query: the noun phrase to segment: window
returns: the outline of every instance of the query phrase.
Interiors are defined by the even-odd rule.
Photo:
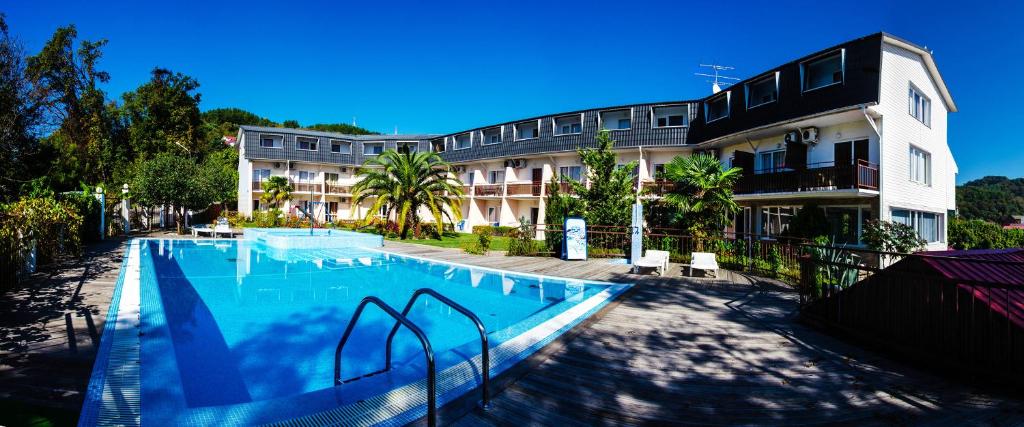
[[[401,153],[414,153],[418,151],[418,142],[414,141],[400,141],[396,143],[397,147],[397,151]]]
[[[283,148],[283,136],[277,135],[261,135],[260,140],[260,147],[265,148]]]
[[[784,169],[785,161],[785,150],[776,150],[778,151],[762,152],[758,154],[758,166],[755,173],[772,173],[781,171]]]
[[[943,215],[934,213],[899,209],[892,209],[892,221],[908,225],[915,229],[920,237],[929,243],[942,241],[943,235],[943,224],[942,226]]]
[[[778,90],[779,72],[776,72],[771,75],[748,84],[745,86],[747,107],[748,109],[776,101],[778,96]]]
[[[440,153],[445,151],[446,147],[446,143],[444,139],[440,138],[441,139],[435,139],[430,141],[431,150]]]
[[[465,149],[471,147],[472,143],[471,135],[467,133],[468,134],[461,134],[454,137],[454,144],[456,149]]]
[[[676,106],[652,107],[652,127],[656,128],[673,127],[680,127],[688,125],[688,107],[685,105],[680,105]]]
[[[336,140],[331,140],[331,153],[347,154],[351,154],[351,142]]]
[[[570,116],[557,117],[553,121],[553,132],[555,136],[564,135],[578,134],[582,132],[582,115],[574,115]]]
[[[296,137],[296,145],[297,149],[302,150],[316,151],[317,149],[318,139],[309,137]]]
[[[824,87],[843,82],[844,76],[845,48],[841,50],[824,57],[801,64],[803,92]]]
[[[488,178],[488,184],[500,184],[504,182],[505,170],[497,170],[495,171],[489,171]]]
[[[861,244],[861,237],[863,229],[873,218],[873,213],[869,206],[825,206],[821,208],[825,214],[826,223],[829,231],[827,235],[832,239],[834,243],[845,244]]]
[[[252,169],[252,182],[260,182],[265,181],[269,178],[271,173],[270,169]]]
[[[496,144],[501,142],[501,128],[492,128],[481,131],[482,140],[484,145]]]
[[[909,177],[910,181],[926,185],[931,185],[931,161],[930,154],[912,145],[909,149]]]
[[[730,105],[731,92],[726,92],[725,94],[705,102],[705,110],[706,124],[730,116]]]
[[[654,164],[653,167],[653,172],[654,170],[653,177],[654,179],[659,180],[664,179],[663,175],[664,173],[664,164]]]
[[[298,182],[309,183],[314,181],[316,177],[316,172],[308,171],[299,171],[298,176]]]
[[[539,137],[539,121],[532,121],[516,124],[514,127],[515,139],[518,140],[534,139]]]
[[[338,173],[329,173],[325,172],[324,175],[325,182],[329,184],[337,184],[339,180],[340,176]]]
[[[607,130],[627,130],[631,128],[631,110],[625,109],[623,110],[605,111],[599,113],[599,122],[602,129]]]
[[[581,181],[582,175],[582,166],[563,166],[559,168],[559,176],[561,181],[564,182],[570,179],[577,181]]]
[[[378,155],[384,152],[384,145],[383,141],[378,143],[363,143],[363,155]]]
[[[789,206],[783,206],[779,207],[766,207],[761,209],[762,229],[761,234],[767,236],[777,236],[786,232],[793,217],[797,214],[798,208]]]
[[[912,85],[911,85],[909,89],[908,99],[910,115],[914,117],[925,125],[930,126],[930,111],[931,107],[930,103],[930,99],[921,94],[919,90]]]

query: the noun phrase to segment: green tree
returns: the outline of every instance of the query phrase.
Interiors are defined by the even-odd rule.
[[[74,46],[77,32],[74,26],[59,27],[38,54],[27,58],[25,73],[45,107],[48,126],[53,131],[46,141],[47,145],[58,158],[51,170],[56,185],[63,190],[77,187],[80,181],[93,182],[106,182],[112,179],[119,160],[129,156],[130,146],[123,140],[118,139],[117,124],[117,108],[106,104],[106,94],[98,87],[109,80],[109,74],[98,69],[98,63],[107,40],[91,41],[82,41],[76,50]]]
[[[0,14],[0,202],[15,200],[19,187],[39,172],[35,164],[39,161],[40,145],[35,133],[43,123],[43,106],[25,75],[25,63],[23,47],[9,34],[5,15]]]
[[[194,92],[200,87],[198,82],[189,76],[161,68],[155,68],[149,81],[136,89],[123,95],[124,105],[123,110],[130,124],[129,136],[132,144],[144,158],[155,153],[171,152],[201,157],[214,149],[220,148],[219,144],[211,146],[204,134],[199,108],[200,94]]]
[[[957,188],[956,196],[959,213],[964,219],[977,219],[1002,224],[1010,221],[1013,215],[1024,215],[1024,178],[1009,179],[1003,176],[986,176],[986,177],[968,182]]]
[[[862,240],[870,249],[886,252],[908,253],[918,251],[925,247],[926,241],[920,238],[916,230],[912,227],[905,224],[888,221],[876,220],[871,220],[864,226]]]
[[[408,231],[420,223],[420,209],[426,209],[433,218],[438,230],[442,230],[445,218],[453,223],[461,218],[462,182],[453,176],[450,166],[435,152],[400,153],[389,149],[382,154],[366,161],[357,173],[362,179],[354,185],[352,206],[358,206],[364,201],[372,199],[374,203],[364,218],[364,223],[368,224],[379,215],[382,208],[396,215],[398,231],[402,239],[407,238]]]
[[[281,176],[271,176],[263,184],[263,194],[261,197],[261,202],[268,203],[276,209],[280,207],[285,202],[291,199],[291,194],[293,189],[286,178]]]
[[[183,218],[186,210],[203,210],[216,200],[209,178],[200,172],[200,166],[191,158],[170,153],[161,153],[141,164],[132,187],[135,200],[146,205],[173,205],[178,234],[183,233]]]
[[[327,124],[320,123],[322,124],[315,124],[305,127],[309,129],[327,132],[334,132],[353,135],[369,135],[378,134],[377,132],[373,132],[358,126],[343,123]]]
[[[286,120],[282,122],[282,126],[286,128],[291,128],[295,129],[300,128],[300,123],[296,120]]]
[[[214,200],[223,203],[231,202],[237,199],[239,179],[238,181],[238,152],[232,148],[228,148],[215,151],[209,154],[201,165],[201,173],[208,179]]]
[[[632,205],[637,199],[634,187],[637,162],[631,162],[620,166],[616,164],[617,155],[612,151],[614,143],[608,131],[600,131],[596,138],[596,147],[579,149],[578,153],[586,169],[589,187],[579,182],[567,178],[574,191],[582,200],[585,207],[583,215],[589,225],[629,226],[631,220]]]
[[[708,154],[697,154],[689,157],[678,156],[665,166],[664,177],[676,184],[674,190],[664,196],[664,201],[678,209],[677,223],[691,234],[700,236],[721,231],[728,223],[730,217],[740,209],[733,199],[733,188],[743,172],[740,168],[725,169],[716,157]]]

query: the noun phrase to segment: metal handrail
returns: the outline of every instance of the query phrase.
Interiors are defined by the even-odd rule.
[[[408,315],[418,297],[425,294],[433,297],[464,315],[472,321],[477,327],[480,337],[481,342],[482,368],[482,407],[486,409],[489,408],[489,392],[490,372],[489,349],[486,331],[484,326],[478,317],[470,310],[446,297],[434,290],[429,288],[420,288],[413,293],[401,314],[403,317]],[[400,326],[397,321],[387,338],[386,345],[386,362],[389,367],[391,365],[392,347],[392,341]]]
[[[404,316],[375,296],[368,296],[362,299],[346,328],[336,350],[334,380],[336,386],[364,377],[384,372],[390,370],[390,337],[389,339],[387,364],[384,369],[347,380],[341,381],[341,358],[342,350],[350,336],[359,317],[367,304],[372,303],[380,308],[397,321],[395,328],[400,324],[405,326],[416,335],[422,346],[426,357],[427,367],[427,412],[427,418],[428,426],[433,427],[437,425],[436,408],[436,374],[434,353],[428,339],[422,330]]]

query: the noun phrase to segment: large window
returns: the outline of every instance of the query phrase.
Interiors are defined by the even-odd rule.
[[[378,155],[383,153],[384,149],[384,142],[375,142],[373,143],[363,143],[363,155]]]
[[[767,236],[777,236],[786,232],[793,217],[797,214],[798,208],[789,206],[779,206],[777,207],[765,207],[761,209],[761,234]]]
[[[489,171],[488,176],[488,184],[500,184],[504,182],[505,172],[504,170],[496,170],[494,171]]]
[[[892,209],[892,218],[893,222],[905,224],[914,228],[917,232],[919,237],[930,243],[942,241],[943,235],[943,215],[935,213],[916,211],[901,209]]]
[[[260,140],[260,147],[265,148],[283,148],[283,137],[279,135],[261,135]]]
[[[331,173],[325,172],[324,175],[325,182],[329,184],[336,184],[339,182],[340,176],[338,173]]]
[[[748,109],[776,101],[778,96],[778,79],[779,73],[776,72],[764,78],[755,81],[746,85],[746,100]]]
[[[931,185],[931,159],[930,154],[914,146],[910,146],[909,151],[909,177],[910,181],[926,185]]]
[[[308,171],[298,171],[298,178],[299,182],[306,183],[310,183],[314,181],[316,176],[316,172]]]
[[[514,125],[515,140],[522,140],[538,138],[539,136],[539,121],[532,121],[528,122],[525,122]]]
[[[840,50],[827,56],[820,58],[801,64],[802,82],[804,91],[816,89],[836,84],[842,83],[844,78],[844,66],[845,50]]]
[[[921,94],[921,93],[917,88],[910,84],[908,96],[909,110],[910,115],[914,117],[925,125],[930,126],[931,108],[930,99]]]
[[[776,151],[762,152],[758,154],[758,165],[755,173],[772,173],[784,170],[786,150],[778,150]]]
[[[271,173],[270,169],[252,169],[252,182],[261,182],[265,181],[269,178]]]
[[[401,153],[414,153],[418,151],[418,141],[398,141],[396,144],[397,151]]]
[[[553,120],[553,133],[555,136],[564,135],[578,134],[582,132],[582,115],[572,115],[570,116],[566,116],[558,117]]]
[[[470,148],[472,144],[472,139],[470,134],[466,133],[467,134],[462,134],[454,136],[454,141],[455,149],[463,149]]]
[[[345,141],[335,140],[331,140],[331,153],[347,154],[351,154],[351,142]]]
[[[499,126],[499,128],[492,128],[481,131],[481,139],[484,145],[495,144],[502,142],[502,130]]]
[[[673,127],[680,127],[688,125],[688,107],[685,105],[678,105],[674,106],[661,106],[652,108],[652,127],[656,128]]]
[[[730,109],[729,105],[731,96],[730,92],[726,92],[723,94],[715,98],[705,102],[705,116],[708,123],[728,117],[730,114]]]
[[[827,223],[829,230],[828,236],[837,244],[861,244],[860,240],[862,232],[867,223],[873,219],[873,214],[869,206],[826,206],[822,208],[825,212]]]
[[[562,182],[564,182],[571,178],[573,180],[577,181],[581,181],[582,177],[582,166],[563,166],[559,168],[559,177]]]
[[[599,113],[601,128],[605,130],[627,130],[631,128],[631,110],[627,109],[622,110],[606,111]]]
[[[315,151],[317,150],[318,140],[317,138],[307,137],[296,137],[296,145],[297,149],[302,150]]]

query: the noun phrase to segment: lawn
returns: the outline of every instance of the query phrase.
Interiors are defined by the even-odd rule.
[[[417,239],[409,238],[403,242],[409,243],[420,244],[438,247],[453,248],[464,248],[477,242],[478,236],[474,234],[462,233],[457,233],[444,236],[441,240],[433,239]],[[508,247],[509,237],[492,236],[491,241],[490,250],[499,251],[505,251]],[[401,241],[399,238],[388,238],[388,240]]]

